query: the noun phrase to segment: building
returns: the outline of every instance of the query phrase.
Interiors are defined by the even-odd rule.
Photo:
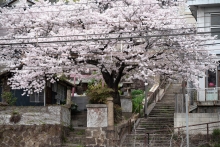
[[[201,32],[207,32],[208,35],[210,31],[211,36],[218,35],[217,40],[215,40],[215,45],[205,47],[208,51],[209,49],[209,53],[213,53],[217,55],[216,58],[217,61],[220,61],[220,45],[219,47],[220,39],[220,1],[218,0],[188,0],[187,3],[189,7],[189,9],[193,16],[195,18],[198,30],[196,31]],[[216,68],[216,72],[206,71],[205,73],[201,73],[202,76],[199,79],[198,101],[215,101],[220,100],[220,89],[217,87],[220,87],[220,66]],[[207,44],[212,44],[211,41],[207,41]]]
[[[17,98],[15,106],[42,106],[56,104],[66,104],[67,98],[67,97],[71,97],[71,90],[74,85],[71,81],[65,80],[61,80],[53,84],[49,82],[48,81],[43,92],[39,93],[35,93],[31,95],[26,95],[28,94],[22,95],[24,90],[20,89],[12,90],[7,84],[7,79],[10,78],[11,74],[8,70],[7,72],[0,73],[0,102],[4,102],[1,95],[4,92],[9,92],[13,93],[16,98]]]

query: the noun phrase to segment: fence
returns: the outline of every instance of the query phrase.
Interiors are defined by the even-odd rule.
[[[215,87],[217,88],[205,88],[201,89],[191,88],[186,88],[186,91],[185,98],[183,97],[183,93],[176,93],[175,100],[175,112],[178,113],[185,113],[186,105],[186,97],[188,100],[189,112],[191,112],[196,109],[197,110],[195,112],[198,113],[213,113],[220,112],[220,108],[216,108],[219,106],[220,106],[220,87]],[[196,108],[198,107],[200,107],[198,109],[197,109]],[[212,106],[214,107],[209,107]]]
[[[154,147],[157,143],[159,139],[159,142],[165,140],[163,143],[165,147],[182,147],[186,146],[186,139],[185,126],[181,126],[183,127],[178,127],[173,129],[166,127],[168,128],[161,129],[157,131],[149,132],[146,130],[142,130],[142,132],[147,132],[145,133],[139,134],[141,133],[133,134],[128,134],[127,137],[130,140],[126,140],[130,146],[135,147],[135,146],[142,147]],[[220,121],[215,121],[217,122],[204,123],[192,125],[189,125],[189,129],[190,147],[197,147],[207,144],[205,145],[212,143],[212,144],[219,143],[220,133]],[[162,136],[160,135],[163,134]]]
[[[202,124],[189,125],[190,146],[200,146],[204,144],[210,143],[210,142],[214,143],[216,141],[215,139],[217,136],[219,140],[220,134],[220,121],[215,121],[217,122],[201,123]],[[185,134],[186,126],[181,126],[183,127],[178,127],[174,128],[174,132],[173,135],[174,136],[172,140],[173,144],[177,144],[177,142],[181,143],[181,145],[185,145],[186,143],[186,138],[185,140],[186,132]],[[217,130],[217,133],[212,133],[215,132],[216,132]]]

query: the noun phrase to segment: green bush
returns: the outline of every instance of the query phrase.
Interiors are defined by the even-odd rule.
[[[215,147],[220,147],[220,144],[219,143],[215,143],[214,146]]]
[[[134,90],[131,92],[132,98],[138,95],[140,95],[144,93],[143,90]]]
[[[139,113],[143,108],[142,102],[144,98],[144,92],[141,90],[133,90],[131,93],[132,98],[133,112],[135,113]]]
[[[15,105],[17,98],[10,92],[3,92],[2,95],[2,97],[10,106]]]
[[[212,138],[213,142],[218,143],[220,143],[220,129],[218,128],[216,129],[214,129],[212,133]],[[217,146],[215,145],[215,147],[219,147]],[[220,145],[218,146],[220,147]]]
[[[109,96],[110,98],[113,92],[114,92],[113,89],[109,88],[105,85],[103,86],[101,82],[97,82],[99,83],[95,83],[88,85],[88,90],[87,88],[86,94],[89,98],[89,102],[92,104],[105,104],[106,102],[106,100]]]

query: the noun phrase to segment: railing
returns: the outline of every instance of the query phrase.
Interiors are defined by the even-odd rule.
[[[114,131],[115,140],[114,138],[113,141],[114,146],[119,146],[121,143],[123,139],[123,136],[126,134],[131,134],[133,126],[134,124],[135,126],[135,120],[133,120],[129,119],[128,121],[118,126],[115,126]]]
[[[167,83],[165,79],[164,79],[159,86],[157,86],[155,90],[153,92],[149,92],[147,98],[147,106],[148,106],[153,103],[155,103],[159,100],[161,100],[161,99],[165,93],[170,84],[171,83]]]
[[[199,124],[189,125],[189,130],[190,140],[191,144],[198,145],[199,143],[197,140],[197,144],[195,144],[195,139],[197,135],[197,138],[199,134],[200,138],[200,141],[204,143],[207,143],[211,141],[212,139],[213,141],[214,136],[211,135],[215,128],[216,129],[220,129],[220,121],[214,121],[216,122],[201,123]],[[178,135],[176,136],[184,136],[186,135],[185,131],[186,126],[180,126],[182,127],[178,127],[174,128],[174,132]]]
[[[155,142],[158,138],[154,135],[160,134],[169,135],[170,138],[167,139],[166,143],[170,145],[168,146],[182,146],[186,145],[186,143],[185,136],[186,138],[185,127],[187,126],[180,126],[182,127],[170,128],[169,127],[155,131],[148,132],[146,129],[141,129],[143,130],[141,131],[146,133],[138,134],[130,134],[134,137],[133,138],[137,140],[136,143],[140,144],[144,147],[153,147]],[[214,137],[212,134],[213,130],[216,129],[220,129],[220,121],[216,121],[216,122],[203,123],[199,124],[189,125],[190,143],[191,146],[199,146],[202,144],[209,143],[211,140],[212,142]],[[138,138],[139,140],[136,139]]]
[[[189,98],[190,101],[218,101],[219,97],[218,94],[219,96],[220,91],[220,87],[211,87],[207,88],[186,88]]]

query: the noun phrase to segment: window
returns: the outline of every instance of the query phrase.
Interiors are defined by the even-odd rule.
[[[30,102],[32,102],[39,103],[44,102],[44,92],[39,92],[41,93],[35,93],[31,95],[30,96]]]
[[[219,36],[216,38],[220,39],[220,13],[218,14],[211,14],[211,32],[212,36],[217,35]]]
[[[65,87],[60,84],[57,84],[57,88],[56,91],[57,93],[55,97],[56,99],[61,101],[65,101],[65,93],[66,95],[65,91]]]
[[[0,6],[6,3],[6,0],[0,0]]]
[[[208,83],[207,87],[210,88],[216,87],[216,72],[208,71],[208,81],[207,85]]]

